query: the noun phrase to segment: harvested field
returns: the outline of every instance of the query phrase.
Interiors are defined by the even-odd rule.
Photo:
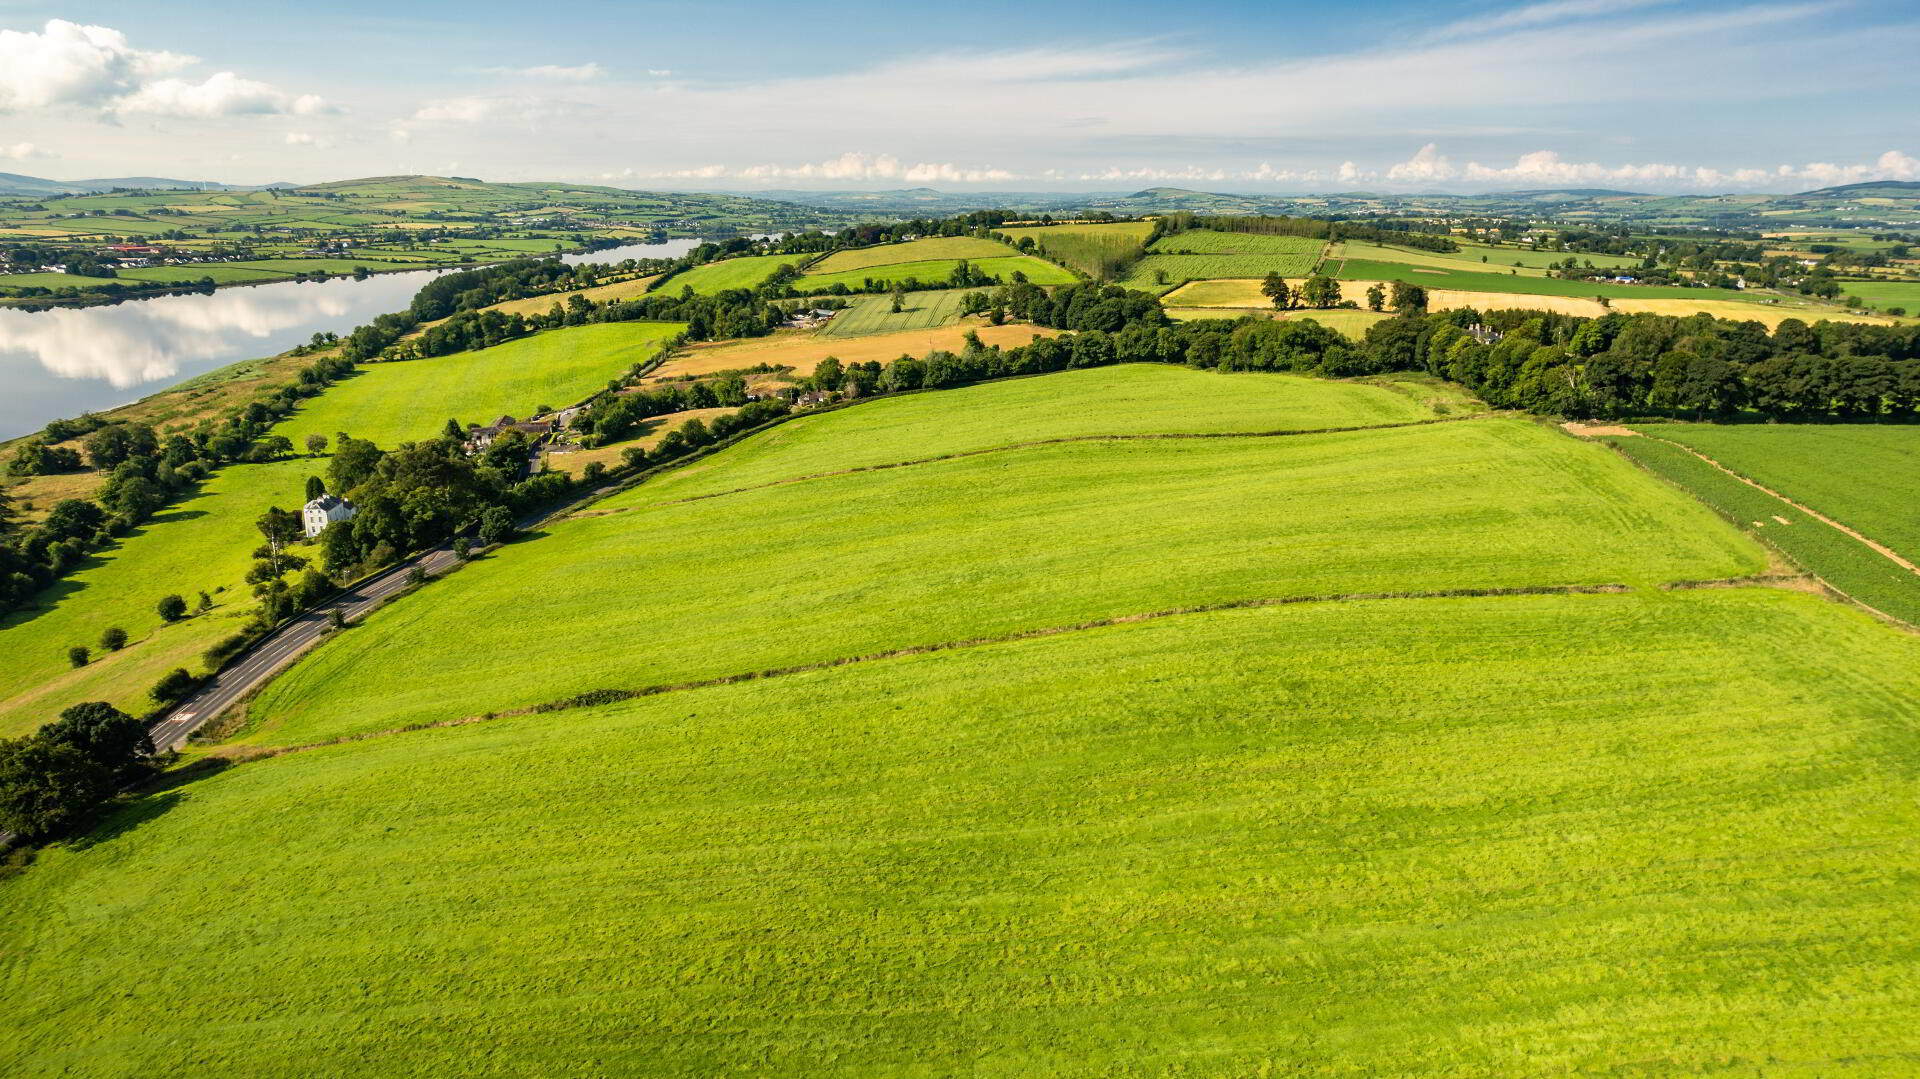
[[[599,303],[630,298],[646,293],[658,279],[659,274],[562,293],[505,301],[492,305],[489,309],[511,314],[516,313],[523,315],[544,314],[557,303],[564,307],[570,296],[580,295]]]
[[[792,367],[798,375],[808,375],[821,360],[833,355],[844,363],[875,361],[884,363],[904,355],[920,356],[937,349],[959,350],[968,331],[976,332],[984,344],[1008,347],[1029,343],[1035,336],[1053,336],[1061,331],[1027,324],[1013,324],[996,327],[972,320],[965,324],[838,339],[814,333],[781,333],[765,338],[691,346],[669,360],[653,374],[660,378],[676,378],[749,368],[763,364]]]

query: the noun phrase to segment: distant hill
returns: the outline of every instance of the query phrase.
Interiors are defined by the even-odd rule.
[[[1635,197],[1651,197],[1647,193],[1597,188],[1585,189],[1549,189],[1517,190],[1497,193],[1516,197],[1545,198],[1565,197],[1576,198]]]
[[[1788,197],[1796,199],[1844,198],[1875,197],[1913,199],[1920,199],[1920,182],[1908,181],[1875,181],[1823,188]]]
[[[250,190],[254,188],[208,181],[185,180],[156,177],[122,177],[64,181],[0,172],[0,192],[37,195],[82,194],[107,191],[118,188],[209,191],[214,190]]]

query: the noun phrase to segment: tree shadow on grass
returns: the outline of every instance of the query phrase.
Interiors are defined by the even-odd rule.
[[[146,534],[153,526],[188,521],[209,515],[207,510],[176,509],[161,512],[114,540],[110,545],[87,554],[81,562],[60,579],[34,595],[31,606],[11,613],[0,619],[0,632],[29,623],[41,615],[50,613],[63,603],[90,587],[87,582],[76,580],[76,576],[107,566],[127,543]]]

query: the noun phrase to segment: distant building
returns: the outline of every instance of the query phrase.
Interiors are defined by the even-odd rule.
[[[357,507],[346,499],[327,493],[307,502],[303,509],[303,522],[305,535],[309,538],[317,537],[327,526],[336,521],[349,519],[357,513]]]
[[[478,453],[489,449],[497,437],[509,430],[519,430],[536,447],[545,442],[555,432],[556,424],[551,421],[531,420],[519,423],[511,415],[504,415],[488,426],[470,425],[466,432],[466,448],[469,453]]]

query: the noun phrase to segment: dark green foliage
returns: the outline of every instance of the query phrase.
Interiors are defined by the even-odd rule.
[[[151,698],[158,704],[171,704],[185,697],[194,688],[195,680],[184,668],[175,668],[162,677],[151,690]]]
[[[68,649],[68,657],[71,667],[78,668],[86,666],[90,661],[91,656],[90,649],[86,646],[74,646]]]
[[[102,632],[101,643],[102,648],[108,651],[117,651],[126,645],[128,636],[125,630],[119,627],[111,627]]]
[[[0,830],[37,838],[59,830],[93,811],[113,795],[114,785],[113,771],[70,744],[34,736],[0,741]]]
[[[162,598],[156,605],[156,611],[163,620],[169,622],[176,621],[185,616],[187,612],[187,606],[183,598],[176,594],[171,594]]]

